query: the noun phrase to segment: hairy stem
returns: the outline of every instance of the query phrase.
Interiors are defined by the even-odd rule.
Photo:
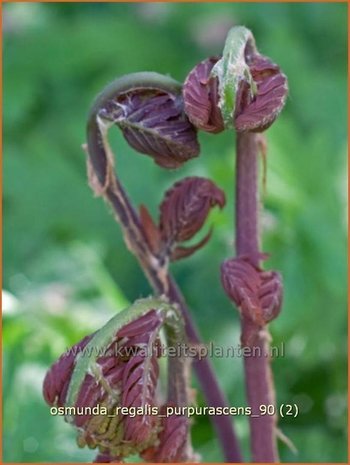
[[[119,180],[116,176],[111,177],[111,156],[107,153],[109,148],[106,138],[98,125],[95,112],[90,115],[88,126],[88,152],[93,188],[96,183],[95,188],[98,194],[102,195],[111,205],[122,228],[125,241],[130,251],[135,255],[151,286],[158,295],[166,295],[170,301],[178,304],[185,319],[186,331],[189,341],[195,344],[201,343],[197,329],[191,317],[183,296],[177,286],[166,265],[159,262],[149,248],[137,214],[126,194]],[[227,402],[219,386],[211,365],[210,361],[206,359],[194,362],[194,367],[208,405],[213,406],[226,406]],[[212,419],[227,462],[242,462],[237,439],[232,422],[228,416],[216,416]]]
[[[267,329],[262,330],[242,315],[242,330],[243,340],[250,340],[254,349],[254,355],[244,356],[244,362],[247,396],[248,402],[252,410],[252,415],[257,415],[257,417],[250,416],[251,442],[252,458],[253,462],[278,462],[278,456],[276,442],[276,416],[261,415],[260,406],[275,404],[275,399],[272,375],[269,358],[267,354],[269,349],[269,335]],[[236,193],[236,250],[237,256],[247,255],[255,266],[259,266],[259,226],[258,222],[259,214],[258,179],[258,141],[259,135],[249,132],[237,133]]]

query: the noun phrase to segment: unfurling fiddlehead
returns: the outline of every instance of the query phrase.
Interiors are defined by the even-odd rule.
[[[139,216],[134,210],[114,170],[114,157],[107,138],[108,131],[111,126],[117,125],[130,145],[138,151],[152,157],[156,163],[165,168],[176,168],[199,153],[196,131],[184,112],[181,85],[172,79],[155,73],[135,73],[116,80],[108,86],[104,90],[96,99],[90,112],[87,130],[88,144],[87,144],[89,177],[91,185],[96,193],[105,197],[112,205],[122,226],[126,242],[129,248],[139,259],[146,273],[153,281],[157,280],[162,287],[161,293],[167,292],[168,285],[164,277],[169,260],[174,260],[188,256],[205,244],[210,237],[210,234],[195,246],[187,247],[178,246],[178,242],[189,239],[203,224],[211,206],[217,204],[222,207],[224,203],[224,194],[211,181],[201,178],[188,178],[177,184],[168,191],[168,197],[172,191],[171,199],[177,197],[177,202],[164,201],[160,207],[161,215],[159,226],[155,226],[146,206],[141,206]],[[166,235],[173,226],[178,214],[186,214],[186,228],[192,228],[192,234],[187,237],[177,231],[171,231],[171,237]],[[197,219],[196,214],[200,214],[201,225],[196,228]],[[220,197],[219,201],[215,200],[215,196]],[[166,209],[166,214],[161,213]]]
[[[185,339],[182,317],[176,308],[162,299],[149,298],[137,301],[129,308],[118,314],[102,328],[81,341],[60,357],[46,375],[43,388],[44,397],[49,405],[64,408],[66,420],[77,429],[79,447],[87,446],[100,451],[97,461],[120,461],[129,455],[139,453],[151,461],[160,458],[165,462],[174,461],[190,461],[192,456],[188,433],[190,428],[186,417],[163,417],[160,400],[156,392],[159,374],[158,359],[161,353],[159,334],[161,328],[165,328],[168,344],[183,343]],[[169,370],[168,402],[183,406],[188,400],[184,378],[186,374],[181,361],[177,365],[177,370]],[[98,408],[98,414],[92,414],[94,408]],[[177,386],[177,391],[171,388],[172,384]],[[134,416],[133,411],[138,413]]]
[[[210,238],[211,234],[211,230],[200,242],[192,246],[187,247],[179,245],[183,242],[191,239],[202,227],[209,213],[210,209],[216,206],[223,208],[226,202],[224,192],[220,189],[211,181],[207,179],[199,177],[187,177],[182,180],[177,182],[165,193],[164,198],[160,206],[160,215],[158,227],[154,224],[146,207],[142,207],[141,212],[141,219],[147,239],[155,254],[161,257],[169,257],[174,261],[191,255],[206,244]]]
[[[253,460],[259,462],[273,462],[278,460],[276,441],[276,417],[259,418],[259,405],[274,403],[274,388],[267,354],[269,341],[267,324],[280,313],[282,298],[282,281],[279,273],[272,271],[262,271],[260,264],[261,259],[266,258],[260,251],[257,161],[259,150],[263,146],[263,155],[266,151],[265,142],[261,135],[255,133],[264,131],[272,124],[283,108],[288,94],[287,79],[278,66],[257,51],[254,38],[250,30],[238,25],[229,31],[221,57],[204,60],[191,71],[186,79],[183,91],[185,110],[191,122],[199,129],[213,133],[221,132],[224,128],[236,130],[237,161],[236,168],[236,257],[225,261],[221,268],[221,280],[226,293],[239,309],[242,323],[241,341],[243,345],[254,346],[259,349],[260,356],[244,357],[248,401],[254,413],[250,419]]]
[[[170,78],[153,72],[143,72],[128,75],[118,79],[105,88],[95,101],[90,113],[88,133],[88,143],[91,150],[90,155],[95,166],[102,165],[101,150],[98,146],[98,138],[96,132],[101,131],[101,138],[110,126],[114,124],[120,128],[126,140],[137,152],[151,156],[157,164],[165,168],[177,168],[190,159],[199,155],[199,148],[195,129],[190,123],[183,109],[183,100],[181,92],[181,84]],[[106,172],[100,171],[99,181],[103,186]],[[107,163],[105,159],[103,168],[107,169]]]
[[[241,318],[243,318],[257,328],[262,329],[268,323],[278,316],[281,309],[282,301],[282,279],[280,273],[273,271],[265,271],[251,264],[248,257],[227,259],[221,266],[221,274],[222,284],[229,298],[235,303],[241,314]],[[253,341],[251,339],[251,331],[243,331],[241,339],[242,345],[251,345]]]
[[[257,51],[254,38],[251,32],[243,27],[233,27],[228,35],[222,57],[206,59],[195,67],[189,74],[185,82],[183,91],[185,110],[190,120],[197,128],[210,132],[219,132],[225,128],[233,128],[237,131],[263,131],[270,126],[284,107],[288,90],[286,77],[277,65]]]

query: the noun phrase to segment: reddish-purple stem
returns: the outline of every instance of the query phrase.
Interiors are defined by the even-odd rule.
[[[250,417],[252,462],[278,462],[278,456],[276,442],[276,435],[275,416],[261,415],[260,406],[275,405],[273,381],[269,358],[266,356],[269,346],[267,329],[262,331],[242,315],[242,334],[246,334],[245,339],[249,333],[252,346],[258,348],[253,351],[254,355],[244,357],[245,378],[248,403],[252,409],[252,413],[258,417]],[[251,132],[237,133],[236,193],[236,250],[237,256],[248,255],[254,265],[259,265],[259,211],[258,182],[258,135]]]

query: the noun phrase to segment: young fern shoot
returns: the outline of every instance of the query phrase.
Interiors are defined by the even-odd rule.
[[[275,404],[274,389],[268,351],[270,339],[267,324],[280,313],[282,298],[282,280],[279,272],[262,270],[261,262],[268,257],[260,249],[258,178],[258,156],[262,141],[261,133],[271,125],[284,106],[288,90],[286,78],[277,65],[257,51],[253,35],[247,28],[239,26],[231,28],[221,57],[211,57],[198,64],[188,75],[183,86],[171,78],[150,72],[127,75],[111,83],[97,96],[88,117],[86,150],[90,185],[96,194],[101,196],[110,204],[121,227],[126,245],[135,256],[157,297],[137,301],[128,309],[117,315],[102,328],[78,343],[52,366],[44,380],[44,396],[48,404],[57,407],[95,407],[102,404],[109,415],[101,416],[66,414],[66,420],[78,430],[78,445],[98,449],[97,462],[121,461],[132,454],[139,454],[142,459],[153,462],[183,462],[196,460],[191,448],[189,420],[184,417],[166,418],[143,415],[132,418],[122,414],[111,416],[112,410],[119,406],[129,407],[160,406],[161,412],[169,405],[186,406],[189,402],[189,378],[185,362],[181,356],[168,359],[168,389],[166,403],[161,402],[157,395],[159,331],[164,328],[168,346],[186,341],[195,345],[202,344],[185,301],[169,269],[171,262],[188,257],[204,246],[211,238],[211,230],[194,245],[186,245],[203,226],[211,209],[217,206],[222,209],[226,202],[224,192],[210,180],[195,176],[187,177],[176,183],[166,192],[159,208],[159,221],[154,221],[146,206],[141,205],[138,212],[133,206],[115,170],[115,159],[108,140],[108,131],[114,125],[118,126],[129,145],[139,153],[149,156],[162,168],[175,169],[199,155],[197,129],[215,134],[227,129],[236,131],[236,193],[235,226],[236,257],[225,260],[221,268],[221,280],[226,293],[239,310],[241,319],[241,342],[243,346],[258,347],[260,355],[244,356],[247,397],[252,411],[250,419],[252,458],[255,462],[278,462],[276,439],[276,417],[259,414],[259,406]],[[208,406],[221,407],[227,404],[208,359],[192,361]],[[227,416],[216,416],[212,419],[227,462],[241,462],[242,458],[231,419]],[[111,356],[109,352],[116,345],[136,351],[132,356]],[[142,344],[152,351],[150,356],[141,355],[139,349]],[[101,349],[109,354],[101,356]]]
[[[138,454],[150,461],[169,462],[173,461],[184,462],[193,460],[194,456],[192,450],[189,433],[189,420],[184,417],[177,418],[160,416],[158,412],[168,404],[183,406],[188,405],[188,377],[184,359],[177,360],[175,370],[172,365],[175,361],[169,360],[168,394],[166,402],[162,408],[157,388],[159,373],[158,361],[160,354],[159,347],[160,343],[159,332],[164,327],[168,346],[186,342],[182,316],[178,309],[162,298],[147,298],[136,301],[132,306],[117,314],[100,329],[85,338],[63,354],[47,373],[43,388],[44,397],[49,405],[64,409],[66,421],[75,427],[78,434],[77,442],[80,447],[98,448],[99,454],[96,460],[105,462],[120,461],[131,455]],[[175,441],[171,445],[169,439]],[[138,412],[135,416],[130,413]]]
[[[276,402],[270,364],[267,356],[270,340],[267,324],[279,314],[282,301],[282,280],[280,274],[274,271],[264,271],[261,267],[261,262],[268,257],[260,251],[258,178],[257,173],[259,152],[262,140],[261,132],[267,129],[274,121],[284,106],[288,90],[286,77],[270,59],[258,53],[252,33],[244,27],[239,26],[231,29],[228,34],[222,57],[208,59],[199,64],[189,73],[184,86],[185,109],[190,120],[200,129],[213,133],[217,133],[227,129],[236,131],[236,184],[235,229],[236,257],[227,260],[222,264],[221,273],[222,283],[226,293],[239,310],[241,319],[241,342],[243,346],[257,347],[256,355],[245,356],[244,360],[247,398],[252,411],[250,418],[252,459],[255,462],[278,462],[276,440],[276,416],[262,416],[259,409],[260,405],[272,405]]]

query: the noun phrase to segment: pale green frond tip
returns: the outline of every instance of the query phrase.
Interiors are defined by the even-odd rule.
[[[256,51],[255,41],[251,31],[243,26],[234,26],[228,33],[225,44],[222,58],[216,63],[211,72],[211,76],[218,78],[219,107],[221,111],[224,123],[226,128],[231,128],[235,125],[233,121],[236,103],[236,96],[240,82],[244,80],[248,82],[253,93],[256,93],[256,87],[245,59],[245,53],[247,45],[250,46],[252,51]]]

